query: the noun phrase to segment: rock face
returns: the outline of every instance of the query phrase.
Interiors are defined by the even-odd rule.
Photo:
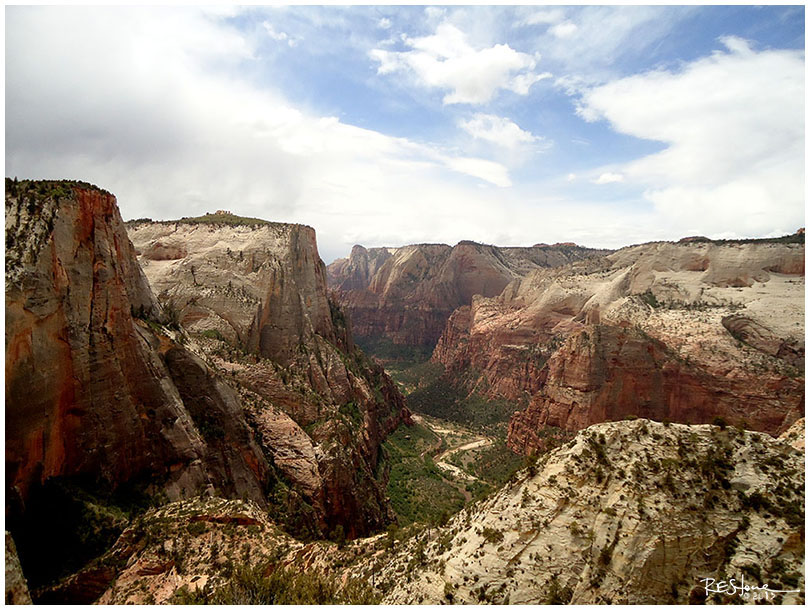
[[[9,532],[5,531],[5,605],[31,604],[32,602],[27,583],[21,567],[14,542]]]
[[[762,433],[742,432],[730,427],[669,425],[640,420],[600,424],[579,433],[570,443],[544,456],[532,472],[522,471],[517,480],[486,501],[455,516],[444,528],[416,536],[391,558],[384,558],[371,568],[385,596],[383,603],[496,603],[649,604],[721,603],[732,598],[706,591],[702,578],[745,580],[748,585],[800,591],[778,596],[785,603],[802,603],[804,586],[803,564],[804,484],[803,453]]]
[[[179,336],[160,324],[164,317],[137,263],[113,195],[81,182],[6,182],[6,472],[8,525],[17,540],[23,565],[33,586],[39,586],[84,557],[83,540],[72,538],[71,528],[86,526],[69,521],[71,495],[52,495],[62,485],[78,485],[83,491],[112,493],[122,486],[144,483],[171,498],[216,493],[247,498],[265,508],[272,470],[245,419],[241,405],[233,390],[216,378],[209,366],[177,342]]]
[[[803,414],[804,340],[804,244],[686,242],[649,244],[622,249],[605,257],[548,270],[537,270],[510,284],[495,298],[475,297],[470,308],[461,308],[452,315],[432,357],[445,366],[447,378],[467,377],[475,371],[469,387],[488,396],[529,401],[528,408],[511,418],[509,444],[516,451],[529,452],[542,448],[539,438],[548,427],[576,431],[594,423],[634,416],[690,423],[709,423],[716,417],[777,435]]]
[[[401,395],[381,368],[368,362],[354,345],[349,322],[339,306],[328,299],[325,267],[318,254],[314,231],[307,226],[273,223],[221,214],[174,222],[133,222],[128,233],[141,255],[140,261],[154,291],[181,325],[196,337],[210,362],[243,391],[248,417],[267,455],[305,499],[322,533],[340,526],[347,536],[362,535],[386,525],[392,516],[377,473],[379,447],[385,437],[409,416]],[[148,258],[158,246],[176,254],[171,258]]]
[[[393,248],[366,248],[355,245],[348,259],[335,260],[327,269],[330,287],[337,290],[352,319],[354,332],[358,338],[373,342],[384,340],[399,345],[433,348],[449,316],[456,308],[470,304],[473,295],[497,296],[510,281],[538,268],[554,267],[585,258],[602,255],[608,252],[567,245],[504,248],[464,241],[453,247],[442,244],[424,244]]]
[[[161,339],[132,314],[159,319],[162,314],[137,263],[113,196],[88,185],[59,183],[27,183],[6,192],[7,263],[6,274],[6,459],[9,490],[24,505],[30,488],[52,477],[86,475],[114,486],[142,475],[167,478],[166,488],[169,494],[194,493],[212,483],[206,468],[206,446],[161,355],[168,338]],[[256,501],[263,502],[256,480],[262,476],[239,457],[229,467],[242,470]],[[211,400],[218,398],[217,388],[211,388]],[[230,404],[230,417],[239,405]]]

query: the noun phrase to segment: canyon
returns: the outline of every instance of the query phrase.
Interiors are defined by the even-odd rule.
[[[384,490],[386,466],[379,460],[379,446],[386,435],[410,417],[401,395],[380,366],[370,363],[354,345],[341,308],[327,300],[324,266],[318,255],[312,228],[275,224],[254,232],[225,223],[156,225],[185,239],[184,259],[148,239],[157,259],[189,280],[172,278],[173,293],[155,296],[111,194],[86,183],[6,181],[6,306],[7,522],[35,595],[58,596],[42,587],[93,556],[103,541],[82,539],[85,527],[100,528],[107,537],[119,530],[130,507],[117,505],[120,496],[173,500],[200,495],[242,498],[271,513],[288,529],[306,537],[367,535],[394,519]],[[212,243],[236,243],[247,232],[253,240],[242,245],[249,261],[237,268]],[[226,272],[242,298],[223,299]],[[81,523],[91,512],[100,514],[101,523]],[[60,519],[44,518],[58,506]]]
[[[225,211],[170,221],[122,220],[114,195],[85,182],[6,180],[6,602],[53,603],[719,603],[723,597],[705,590],[701,578],[736,578],[789,591],[776,601],[803,603],[804,447],[804,234],[764,240],[655,242],[609,251],[562,244],[507,248],[471,243],[354,249],[327,268],[320,257],[313,227],[240,217]]]
[[[702,578],[744,579],[748,585],[790,592],[769,595],[766,602],[803,603],[803,452],[766,434],[708,425],[690,426],[640,420],[594,425],[524,470],[489,499],[463,510],[441,527],[414,526],[399,534],[382,534],[339,545],[315,542],[304,544],[279,531],[253,503],[206,497],[176,502],[148,512],[123,533],[112,549],[86,570],[84,577],[125,564],[100,599],[101,603],[184,603],[207,600],[219,603],[296,603],[303,587],[315,587],[322,602],[406,604],[497,603],[603,604],[628,603],[674,604],[743,601],[739,594],[708,593]],[[242,572],[235,572],[229,558],[242,557]]]
[[[513,280],[537,268],[555,267],[585,258],[602,255],[608,251],[578,247],[574,244],[537,245],[532,247],[499,247],[463,240],[453,247],[443,244],[422,244],[393,248],[365,248],[359,245],[353,247],[348,258],[335,260],[327,269],[329,285],[336,293],[352,319],[354,333],[372,353],[381,352],[394,356],[433,349],[451,313],[460,306],[469,305],[474,295],[496,296]]]

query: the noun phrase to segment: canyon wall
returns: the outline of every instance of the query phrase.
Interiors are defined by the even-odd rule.
[[[608,252],[569,245],[522,247],[499,247],[463,241],[453,247],[442,244],[424,244],[393,248],[366,248],[356,245],[347,259],[336,260],[327,269],[329,283],[349,312],[356,336],[372,346],[381,341],[401,346],[417,347],[430,350],[434,347],[450,314],[458,307],[469,305],[474,295],[497,296],[509,282],[537,268],[554,267],[592,256],[600,256]]]
[[[519,453],[540,449],[538,434],[550,427],[574,431],[598,422],[634,417],[705,424],[717,418],[777,435],[803,414],[804,350],[804,243],[731,243],[691,242],[649,244],[622,249],[605,257],[548,270],[537,270],[511,283],[495,298],[475,297],[470,308],[460,308],[450,317],[432,357],[444,366],[446,379],[468,378],[466,389],[489,396],[528,401],[529,407],[511,418],[509,445]]]
[[[243,393],[249,418],[274,462],[302,494],[327,532],[339,525],[348,536],[364,535],[387,524],[393,518],[384,493],[385,467],[378,463],[380,444],[400,423],[410,421],[402,396],[380,366],[370,363],[354,345],[350,321],[338,304],[328,299],[325,267],[318,254],[313,228],[215,214],[173,222],[130,222],[129,233],[151,287],[176,318],[178,324],[189,331],[211,363]]]
[[[177,372],[165,364],[166,352],[184,352],[183,348],[153,330],[144,318],[160,320],[163,315],[136,261],[113,195],[81,183],[37,183],[13,185],[6,194],[6,447],[7,485],[15,501],[24,504],[31,488],[53,477],[87,475],[112,487],[142,476],[165,478],[165,490],[172,496],[235,484],[239,491],[263,505],[260,480],[265,476],[250,453],[258,456],[258,448],[243,434],[231,453],[219,457],[236,476],[219,476],[207,467],[211,454],[189,411],[199,400],[186,404],[175,383]],[[210,399],[220,402],[223,420],[229,421],[241,411],[228,388],[210,384]],[[210,374],[202,363],[192,363],[188,366],[203,378]]]

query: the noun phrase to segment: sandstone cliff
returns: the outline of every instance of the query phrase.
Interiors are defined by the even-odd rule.
[[[424,244],[393,248],[365,248],[356,245],[348,258],[335,261],[327,269],[330,287],[338,291],[340,300],[348,309],[356,336],[370,345],[393,343],[397,345],[432,349],[439,337],[447,319],[456,308],[470,304],[473,295],[496,296],[511,281],[537,268],[554,267],[589,257],[604,255],[606,251],[564,245],[525,247],[498,247],[463,241],[453,247],[442,244]]]
[[[804,338],[804,244],[762,243],[722,244],[699,242],[649,244],[622,249],[605,257],[548,270],[537,270],[509,284],[497,298],[475,297],[470,308],[459,309],[451,317],[432,357],[445,366],[447,378],[461,378],[465,372],[475,371],[468,388],[487,395],[531,402],[528,408],[511,419],[510,446],[522,452],[540,448],[538,433],[550,426],[574,431],[598,422],[636,416],[691,423],[707,423],[718,417],[775,435],[803,414]]]
[[[369,568],[385,595],[383,603],[532,603],[617,604],[728,603],[734,596],[706,593],[702,578],[745,580],[749,585],[801,592],[777,596],[776,602],[802,603],[804,595],[804,480],[803,453],[764,434],[707,426],[666,425],[640,420],[595,425],[579,433],[574,440],[547,455],[490,499],[457,515],[444,528],[419,534],[391,557],[383,556]]]
[[[379,446],[388,434],[409,417],[403,399],[383,370],[367,361],[353,343],[349,321],[337,304],[328,300],[325,267],[318,254],[314,231],[310,227],[234,217],[226,213],[172,222],[133,222],[128,230],[153,291],[197,341],[203,354],[243,394],[249,419],[266,453],[308,504],[321,534],[340,526],[349,537],[365,534],[386,525],[392,517],[384,491],[384,467],[378,468]]]
[[[97,549],[81,538],[87,531],[72,531],[78,527],[95,528],[72,510],[80,504],[78,493],[113,493],[121,487],[141,485],[172,499],[202,493],[246,497],[264,507],[272,469],[254,440],[235,393],[215,376],[212,370],[177,342],[177,335],[161,324],[165,319],[137,263],[113,195],[82,182],[6,182],[6,472],[8,524],[17,541],[23,565],[35,587],[73,567]],[[109,518],[110,532],[118,526],[118,516]]]
[[[7,417],[6,458],[9,489],[24,503],[30,487],[57,476],[86,475],[114,486],[143,474],[166,477],[168,494],[192,493],[213,483],[206,466],[208,448],[189,411],[203,399],[185,400],[175,383],[192,371],[203,381],[208,376],[202,363],[188,362],[183,372],[166,364],[165,354],[183,354],[183,349],[133,315],[160,320],[162,314],[139,268],[112,195],[81,183],[37,183],[14,184],[6,198],[6,411]],[[224,386],[209,386],[205,400],[221,400],[227,420],[240,410]],[[257,469],[246,465],[241,457],[230,455],[244,468],[245,492],[261,503]],[[215,477],[214,484],[224,484],[224,477]]]

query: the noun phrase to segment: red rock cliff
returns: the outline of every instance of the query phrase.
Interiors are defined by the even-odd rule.
[[[371,346],[380,341],[406,346],[434,347],[450,315],[456,308],[470,305],[473,295],[497,296],[509,282],[537,268],[558,266],[582,258],[602,255],[607,252],[577,247],[550,247],[504,248],[464,241],[453,247],[441,244],[424,244],[393,248],[372,248],[354,247],[349,258],[334,261],[327,269],[330,286],[338,292],[340,300],[348,308],[356,337]]]
[[[529,401],[529,407],[512,418],[509,444],[517,451],[539,449],[546,426],[574,431],[595,423],[635,416],[689,423],[706,423],[718,417],[777,435],[803,413],[804,348],[803,243],[719,243],[708,242],[653,243],[626,248],[605,257],[550,270],[537,270],[509,284],[497,298],[475,297],[470,308],[460,308],[451,316],[432,356],[444,366],[449,379],[464,379],[468,389],[490,396]]]
[[[6,441],[7,483],[13,495],[24,501],[30,487],[53,477],[84,475],[112,487],[140,476],[164,482],[170,498],[217,488],[228,495],[245,495],[264,505],[263,484],[268,468],[249,433],[237,398],[207,370],[203,363],[132,315],[160,320],[162,314],[137,263],[113,196],[87,184],[58,182],[12,184],[6,197],[7,264],[6,269]],[[218,449],[210,444],[195,415],[204,407],[213,411],[206,416],[222,430],[223,444]],[[192,375],[202,396],[183,391]]]

